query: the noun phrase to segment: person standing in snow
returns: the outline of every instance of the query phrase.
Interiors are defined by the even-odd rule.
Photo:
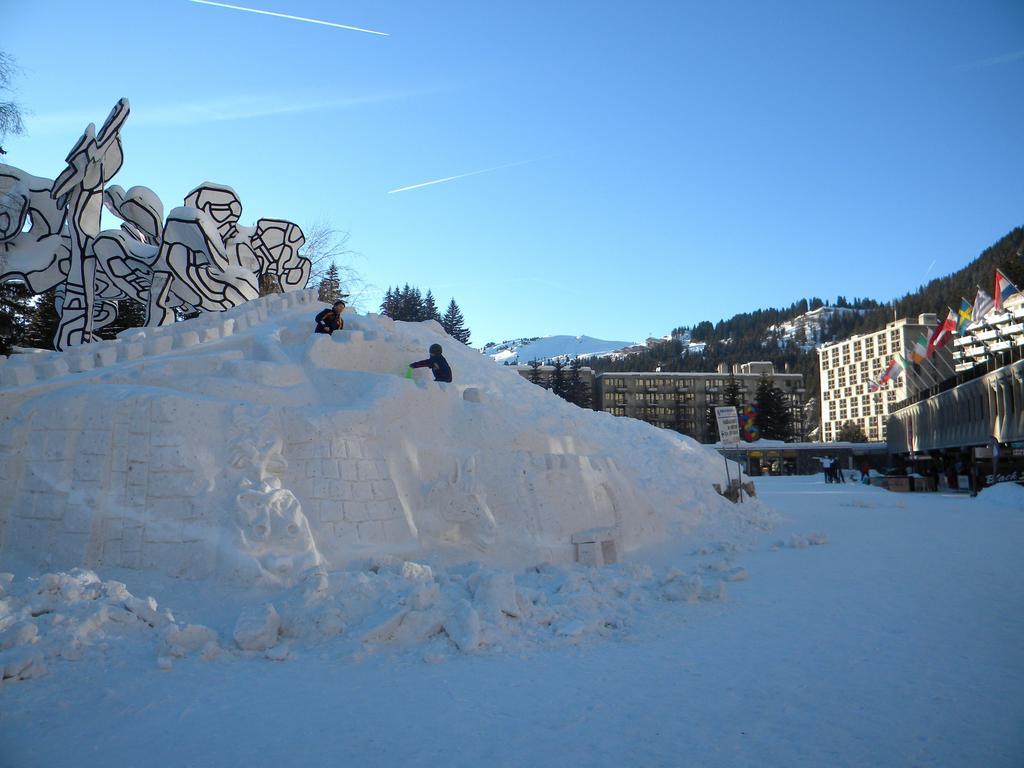
[[[345,301],[337,300],[331,308],[325,309],[316,315],[315,321],[316,323],[315,332],[330,335],[335,331],[343,329],[344,325],[342,315],[346,306]]]
[[[410,364],[410,368],[430,368],[433,373],[435,381],[452,383],[452,371],[446,359],[443,357],[441,345],[436,343],[431,345],[429,349],[430,357],[427,359],[415,362]]]
[[[826,455],[825,457],[818,458],[822,468],[824,478],[826,483],[832,483],[832,478],[831,473],[832,459]]]
[[[832,470],[834,474],[834,482],[846,483],[845,477],[842,471],[842,462],[837,456],[833,461]]]

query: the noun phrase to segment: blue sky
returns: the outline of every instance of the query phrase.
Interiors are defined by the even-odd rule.
[[[459,302],[477,345],[514,336],[573,334],[635,339],[809,296],[891,298],[959,268],[1024,219],[1024,2],[579,2],[459,3],[236,0],[232,4],[387,32],[382,36],[177,0],[54,2],[3,3],[0,46],[22,65],[16,96],[27,113],[28,135],[6,140],[7,162],[52,179],[88,121],[100,123],[119,96],[129,97],[133,111],[123,131],[126,162],[114,183],[151,186],[169,209],[202,180],[231,184],[242,198],[244,224],[263,216],[289,218],[306,227],[320,219],[351,232],[350,246],[363,254],[353,265],[380,290],[405,281]],[[492,168],[497,169],[389,195],[389,190]]]

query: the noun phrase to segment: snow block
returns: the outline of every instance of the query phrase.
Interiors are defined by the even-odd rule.
[[[267,604],[260,607],[251,607],[243,610],[234,628],[233,637],[238,647],[243,650],[264,651],[277,644],[281,625],[280,617],[272,604]]]
[[[94,344],[90,345],[94,361],[94,367],[99,368],[109,366],[117,362],[117,348],[109,342],[102,344]]]
[[[174,338],[174,348],[179,349],[186,349],[194,346],[200,343],[199,335],[196,331],[190,330],[184,330],[176,334]]]
[[[218,340],[221,336],[221,329],[217,327],[207,327],[199,330],[199,336],[200,342],[205,342]]]
[[[69,374],[69,367],[66,361],[58,357],[53,359],[42,361],[36,365],[36,375],[39,380],[46,380]]]
[[[480,618],[478,613],[467,600],[461,599],[451,606],[443,622],[443,629],[449,637],[462,652],[471,652],[478,648],[480,641]]]
[[[613,530],[609,528],[595,528],[572,535],[571,540],[576,547],[576,560],[584,565],[599,566],[616,563],[617,559],[617,550]]]
[[[174,337],[167,335],[163,335],[146,339],[144,344],[145,356],[155,356],[165,354],[171,351],[174,345]]]
[[[87,352],[77,351],[71,353],[66,353],[66,358],[70,371],[76,373],[90,371],[94,369],[95,365],[92,355]]]
[[[31,366],[20,362],[12,362],[0,368],[0,382],[6,387],[14,387],[27,385],[32,383],[36,379],[36,374]]]
[[[140,341],[126,341],[121,342],[118,346],[118,359],[122,361],[136,360],[144,355],[144,344]]]

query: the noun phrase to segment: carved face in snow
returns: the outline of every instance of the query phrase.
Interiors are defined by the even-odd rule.
[[[245,548],[257,560],[267,574],[279,579],[300,573],[308,568],[319,564],[320,560],[309,526],[298,500],[289,489],[278,489],[266,491],[251,490],[240,493],[236,498],[237,515]]]

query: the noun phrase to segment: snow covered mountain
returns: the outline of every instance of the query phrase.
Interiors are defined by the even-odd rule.
[[[500,364],[525,364],[537,359],[542,362],[558,359],[568,362],[577,357],[605,356],[636,344],[630,341],[613,341],[598,339],[584,335],[579,336],[558,335],[554,336],[515,339],[486,345],[481,352]]]

